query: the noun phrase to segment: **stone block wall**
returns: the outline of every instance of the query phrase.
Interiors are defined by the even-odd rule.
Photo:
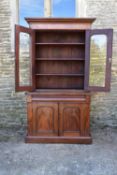
[[[15,93],[15,82],[14,67],[14,63],[15,57],[11,47],[12,38],[11,23],[11,4],[10,0],[1,0],[0,3],[0,140],[7,140],[9,137],[14,139],[14,136],[18,136],[19,134],[23,134],[26,127],[26,104],[25,93]],[[114,28],[113,56],[112,77],[112,81],[111,85],[112,87],[110,93],[98,93],[92,95],[91,118],[91,122],[92,128],[109,126],[110,127],[117,127],[117,9],[117,1],[115,0],[87,0],[87,17],[96,17],[97,19],[93,27],[98,28]]]
[[[114,32],[113,39],[113,50],[112,69],[112,75],[111,88],[111,92],[107,93],[102,93],[92,94],[92,98],[91,115],[92,126],[97,127],[95,126],[104,127],[108,126],[111,127],[117,127],[117,0],[96,0],[98,1],[92,0],[86,0],[87,10],[87,16],[90,17],[95,17],[96,19],[95,23],[93,24],[93,28],[98,28],[96,29],[105,28],[113,28]]]
[[[15,86],[14,63],[15,57],[11,47],[12,36],[11,29],[11,7],[10,0],[1,0],[0,3],[0,140],[6,140],[10,137],[14,137],[15,134],[16,136],[16,132],[22,133],[23,128],[26,124],[26,105],[24,93],[15,93]]]

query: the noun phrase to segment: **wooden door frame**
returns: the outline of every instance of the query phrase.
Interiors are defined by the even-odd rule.
[[[34,30],[32,30],[32,29],[17,25],[15,25],[15,87],[16,91],[33,91],[35,89],[34,76],[34,72],[35,62],[34,55],[35,51],[34,51],[35,35]],[[31,57],[30,55],[31,59],[31,63],[30,67],[32,68],[30,68],[31,74],[31,82],[32,80],[31,84],[33,85],[25,86],[21,86],[20,83],[19,67],[19,50],[20,36],[20,32],[29,34],[31,39],[30,40],[30,47],[31,55],[30,53]]]
[[[113,33],[113,29],[94,29],[92,30],[86,30],[86,38],[85,55],[85,77],[84,86],[85,90],[96,91],[110,91],[111,74],[111,70],[112,54],[112,43]],[[91,44],[90,40],[91,36],[93,36],[94,35],[106,35],[107,37],[107,57],[106,62],[105,79],[105,86],[103,87],[93,86],[89,86],[89,81],[90,65],[90,48]]]

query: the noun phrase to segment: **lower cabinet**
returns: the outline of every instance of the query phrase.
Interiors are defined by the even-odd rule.
[[[80,100],[74,102],[68,101],[61,101],[59,98],[54,101],[56,102],[51,102],[52,99],[48,99],[48,101],[45,101],[40,98],[27,98],[30,99],[27,104],[28,110],[28,131],[26,139],[26,142],[30,143],[91,143],[91,138],[89,128],[89,104],[91,104],[86,102],[79,99]]]

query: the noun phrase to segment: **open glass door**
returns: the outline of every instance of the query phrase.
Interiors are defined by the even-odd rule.
[[[16,25],[15,28],[15,58],[16,56],[15,63],[15,81],[16,91],[32,91],[34,89],[33,86],[33,70],[32,72],[34,65],[33,66],[34,62],[33,56],[34,56],[33,50],[34,34],[34,33],[31,29]]]
[[[86,43],[85,64],[85,90],[96,91],[108,91],[110,90],[111,72],[112,53],[112,42],[113,30],[111,29],[98,29],[94,30],[87,30],[86,33]]]

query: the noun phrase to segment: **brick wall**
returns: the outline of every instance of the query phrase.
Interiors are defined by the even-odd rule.
[[[5,140],[9,138],[13,138],[19,134],[26,133],[22,131],[24,131],[26,124],[26,106],[25,97],[24,93],[15,93],[14,76],[14,54],[11,50],[11,43],[12,39],[11,28],[11,9],[10,0],[1,0],[0,3],[0,140]],[[112,88],[110,93],[100,93],[92,95],[91,119],[93,127],[99,126],[100,127],[110,126],[111,127],[117,127],[117,57],[117,9],[117,1],[115,0],[87,0],[87,15],[90,17],[96,17],[97,19],[93,27],[98,28],[114,28],[113,56],[112,77]]]

